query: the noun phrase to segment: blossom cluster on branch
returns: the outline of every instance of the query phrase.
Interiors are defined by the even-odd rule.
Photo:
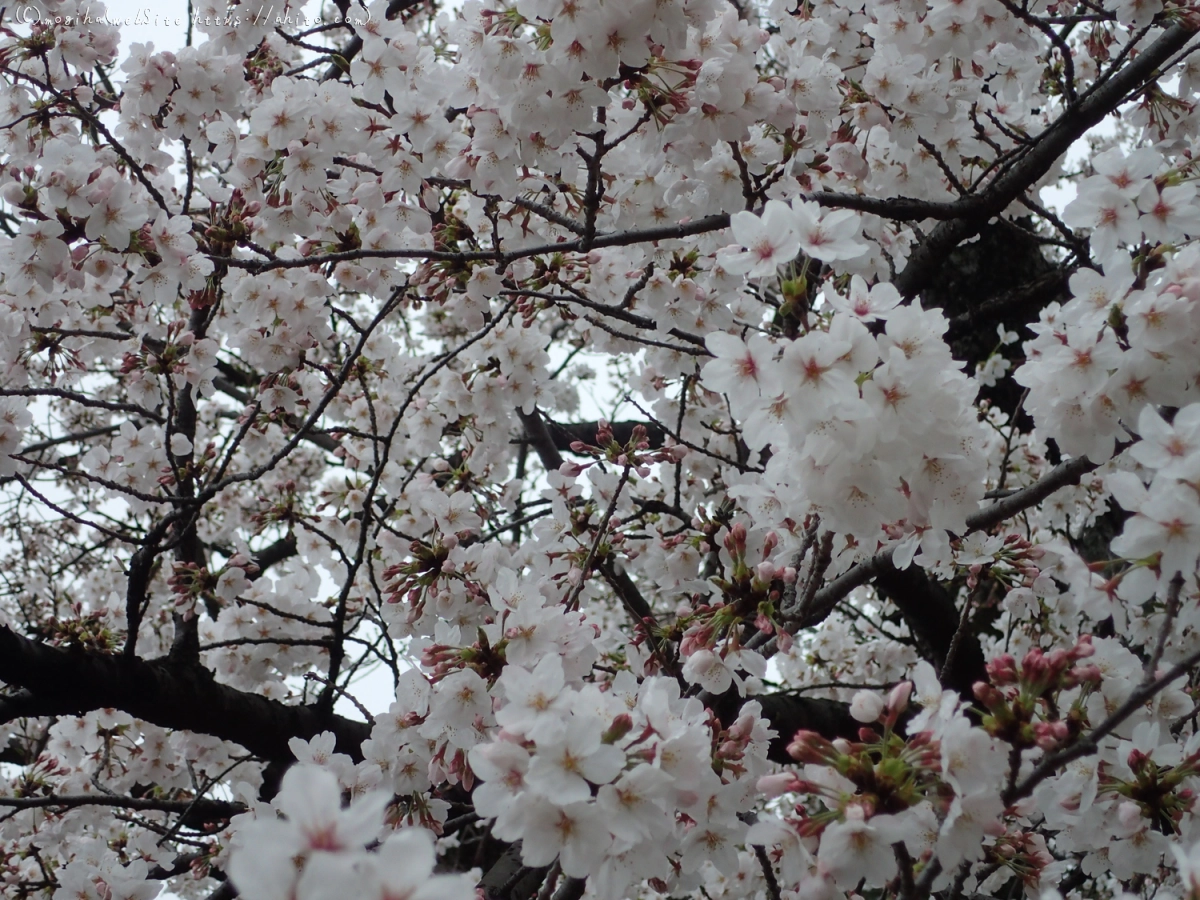
[[[0,893],[22,900],[151,900],[163,893],[215,900],[622,900],[663,898],[829,900],[1200,898],[1200,648],[1200,200],[1199,9],[1182,0],[465,0],[341,0],[319,11],[288,2],[275,18],[203,0],[182,47],[130,46],[91,0],[49,0],[39,20],[0,27]]]

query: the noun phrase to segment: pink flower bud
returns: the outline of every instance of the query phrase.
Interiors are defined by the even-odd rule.
[[[1054,722],[1040,722],[1033,725],[1035,743],[1044,750],[1053,750],[1062,744],[1070,734],[1066,723],[1059,721]]]
[[[604,734],[602,739],[604,743],[609,744],[613,743],[628,734],[634,725],[631,716],[627,713],[623,713],[618,715],[614,718],[611,726]]]
[[[1018,679],[1015,660],[1010,654],[1002,654],[987,663],[986,669],[990,680],[993,684],[998,686],[1014,684]]]
[[[830,741],[815,732],[804,730],[799,730],[787,748],[787,753],[799,762],[806,763],[822,764],[826,763],[838,755]]]
[[[1004,703],[1004,697],[1002,693],[991,685],[985,682],[976,682],[973,686],[973,693],[977,700],[986,708],[993,711]]]
[[[897,716],[907,709],[914,686],[913,681],[902,681],[891,690],[887,699],[887,709],[890,716]]]
[[[728,734],[733,738],[743,741],[748,741],[752,734],[755,722],[754,716],[746,715],[741,715],[728,730]]]
[[[795,774],[788,772],[761,776],[756,784],[757,791],[769,798],[777,797],[784,793],[797,792],[800,786],[800,780]]]

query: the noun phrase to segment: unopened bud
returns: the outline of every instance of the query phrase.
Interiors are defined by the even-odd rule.
[[[849,710],[852,717],[858,721],[867,724],[877,722],[885,707],[885,701],[876,693],[864,690],[856,693],[853,698]]]
[[[795,735],[792,742],[787,747],[788,754],[798,761],[804,763],[825,764],[838,755],[831,742],[816,732],[804,730],[800,730]]]
[[[777,797],[785,793],[799,791],[801,783],[800,779],[793,773],[786,772],[763,776],[757,781],[756,787],[758,792],[769,798]]]
[[[898,716],[907,709],[914,686],[913,681],[903,681],[896,685],[889,694],[886,704],[889,716]]]
[[[629,733],[633,726],[633,721],[630,715],[626,713],[622,713],[615,717],[610,727],[604,733],[602,737],[603,744],[613,744]]]

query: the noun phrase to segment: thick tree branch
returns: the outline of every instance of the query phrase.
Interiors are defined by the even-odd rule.
[[[1053,124],[1031,142],[1018,159],[976,196],[959,202],[964,204],[962,214],[936,226],[913,251],[904,270],[895,279],[894,284],[905,297],[913,297],[923,289],[949,251],[976,234],[989,218],[1001,213],[1050,170],[1058,159],[1080,138],[1158,74],[1158,69],[1191,40],[1196,30],[1183,24],[1176,24],[1167,29],[1161,36],[1109,79],[1093,89],[1079,102],[1070,106]]]
[[[189,800],[166,800],[103,794],[87,794],[13,798],[0,796],[0,807],[20,810],[40,808],[57,809],[71,809],[89,806],[112,807],[147,812],[162,812],[176,814],[186,814],[190,823],[198,824],[229,819],[247,810],[244,804],[205,798],[197,798]]]
[[[218,683],[209,670],[197,665],[181,666],[164,659],[152,661],[77,649],[61,649],[32,641],[0,625],[0,680],[20,689],[21,703],[13,707],[11,698],[0,710],[18,715],[80,715],[96,709],[115,708],[161,727],[188,730],[237,743],[264,759],[286,761],[293,759],[287,743],[293,737],[307,739],[329,729],[336,737],[338,751],[361,760],[361,744],[370,734],[370,725],[334,715],[322,716],[312,707],[288,705]]]
[[[269,568],[295,556],[297,552],[297,543],[294,535],[288,535],[265,547],[253,556],[253,563],[260,569],[251,579],[257,578]]]
[[[540,460],[547,471],[556,471],[563,465],[564,461],[557,444],[539,410],[535,408],[530,414],[518,408],[517,413],[525,431],[526,438],[537,454]]]
[[[1026,311],[1030,311],[1031,318],[1036,319],[1036,312],[1066,292],[1070,277],[1077,269],[1073,266],[1066,266],[1052,271],[1015,289],[977,304],[968,304],[966,311],[950,319],[946,337],[947,341],[952,344],[957,340],[977,333],[986,326],[1002,321],[1010,326],[1015,314],[1020,315]]]
[[[937,667],[941,667],[940,679],[943,686],[956,691],[973,703],[972,687],[976,682],[987,679],[985,658],[977,637],[968,633],[964,634],[951,660],[949,655],[960,621],[961,616],[954,599],[946,589],[916,565],[900,571],[890,561],[880,566],[874,583],[882,595],[897,607],[925,657]]]
[[[1061,488],[1073,484],[1078,484],[1083,475],[1098,467],[1086,457],[1079,457],[1059,464],[1037,482],[1002,499],[968,518],[965,534],[990,528],[1019,513],[1038,504]],[[790,628],[797,630],[814,625],[824,620],[838,603],[852,591],[893,570],[893,548],[882,552],[852,567],[816,593],[804,619],[790,623]],[[768,653],[773,651],[775,640],[764,635],[756,635],[749,645],[753,648],[768,647]]]
[[[561,452],[573,452],[570,445],[577,440],[589,444],[595,444],[599,423],[594,421],[567,423],[556,423],[548,420],[546,427],[555,446]],[[651,449],[660,449],[664,444],[667,436],[665,430],[658,424],[653,422],[617,421],[608,424],[617,443],[626,444],[631,439],[635,428],[640,425],[646,432],[646,438]]]
[[[786,751],[798,730],[814,731],[831,740],[839,737],[856,740],[862,725],[850,715],[848,704],[834,700],[804,697],[786,692],[779,692],[752,697],[747,700],[756,700],[762,705],[763,717],[770,722],[777,735],[771,742],[768,752],[768,758],[777,763],[790,764],[796,762]]]

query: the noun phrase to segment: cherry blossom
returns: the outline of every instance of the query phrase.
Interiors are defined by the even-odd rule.
[[[0,880],[6,896],[146,900],[155,896],[399,900],[700,898],[955,900],[959,896],[1081,900],[1198,894],[1195,803],[1200,756],[1195,716],[1200,542],[1200,235],[1197,16],[1175,0],[1085,3],[631,0],[286,5],[268,12],[201,2],[187,27],[121,49],[121,30],[83,0],[51,0],[38,19],[0,28],[0,561]]]

